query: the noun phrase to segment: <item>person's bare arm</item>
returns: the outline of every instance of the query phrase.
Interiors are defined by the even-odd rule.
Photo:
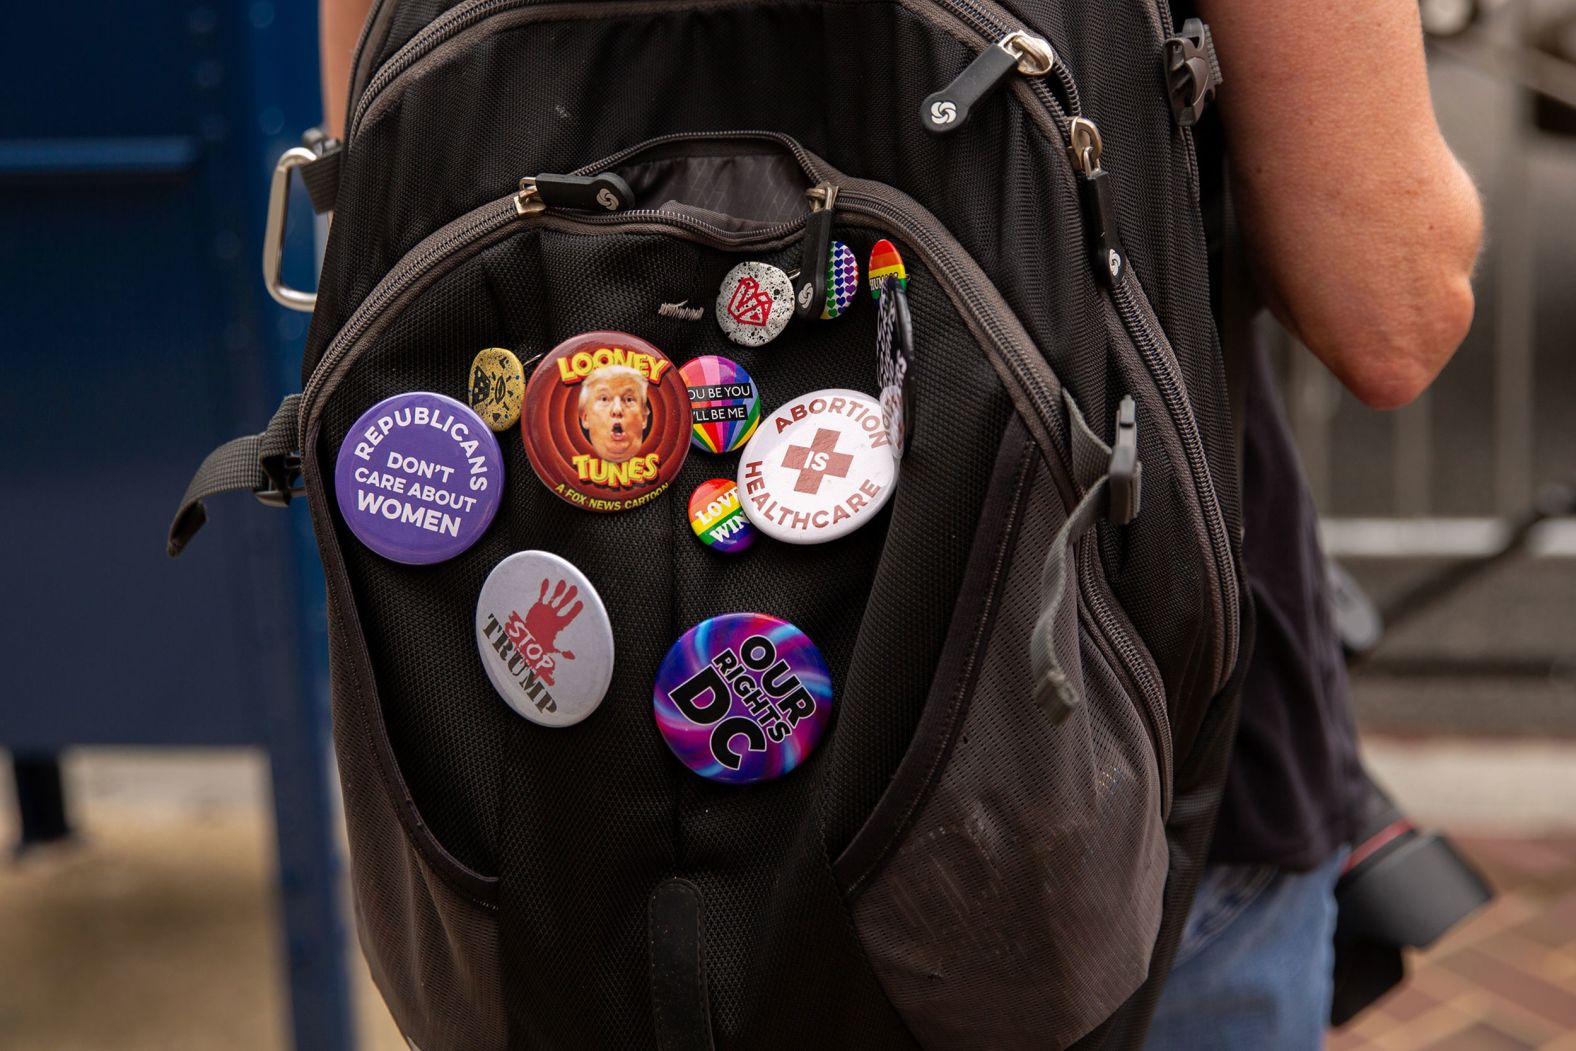
[[[344,130],[351,64],[355,47],[373,0],[320,0],[320,44],[322,88],[326,130],[332,137],[342,138]]]
[[[1351,5],[1275,3],[1262,0],[1199,0],[1211,27],[1228,81],[1219,95],[1232,169],[1233,191],[1260,289],[1272,311],[1363,402],[1377,408],[1394,408],[1415,399],[1443,367],[1467,333],[1474,309],[1470,278],[1482,235],[1478,194],[1439,133],[1431,104],[1416,0],[1377,0]]]

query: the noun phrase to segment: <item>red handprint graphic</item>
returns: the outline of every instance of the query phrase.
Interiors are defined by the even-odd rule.
[[[730,315],[740,323],[756,327],[763,327],[767,325],[773,305],[773,300],[769,294],[761,290],[760,285],[754,277],[747,275],[740,278],[730,298],[728,308]]]
[[[557,637],[584,609],[583,603],[576,598],[578,589],[562,580],[558,581],[549,596],[549,580],[543,579],[538,601],[529,608],[523,618],[514,611],[505,626],[505,631],[536,672],[538,678],[547,685],[554,685],[553,671],[560,656],[566,660],[576,659],[573,652],[556,648]]]

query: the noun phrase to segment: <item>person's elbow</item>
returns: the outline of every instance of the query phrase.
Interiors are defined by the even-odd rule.
[[[1361,293],[1333,306],[1327,324],[1319,327],[1321,345],[1310,344],[1310,349],[1327,363],[1356,398],[1373,409],[1390,410],[1410,404],[1428,388],[1464,341],[1473,320],[1475,304],[1471,280],[1482,237],[1482,211],[1476,191],[1464,175],[1447,202],[1437,202],[1420,225],[1421,237],[1398,239],[1395,255],[1370,274],[1372,279]]]
[[[1405,308],[1393,309],[1373,324],[1359,327],[1340,354],[1339,378],[1358,400],[1374,410],[1394,410],[1411,403],[1429,387],[1465,339],[1474,316],[1475,304],[1469,272],[1439,275],[1430,285],[1414,289],[1415,297]]]

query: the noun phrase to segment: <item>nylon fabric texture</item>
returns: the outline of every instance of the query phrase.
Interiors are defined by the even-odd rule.
[[[649,896],[663,881],[683,880],[698,892],[708,1022],[718,1051],[816,1046],[860,1048],[1136,1047],[1185,915],[1221,784],[1235,705],[1224,595],[1243,598],[1212,537],[1239,535],[1225,390],[1211,318],[1191,138],[1171,125],[1159,55],[1169,15],[1152,1],[1108,9],[1060,0],[961,4],[875,0],[530,3],[381,0],[354,78],[361,85],[303,371],[310,382],[361,309],[385,313],[309,418],[307,481],[330,582],[336,715],[362,941],[397,1022],[423,1048],[655,1048]],[[649,338],[678,364],[704,353],[734,357],[750,368],[768,409],[810,389],[874,389],[874,311],[866,301],[835,322],[797,323],[760,351],[728,344],[709,314],[722,274],[746,257],[797,270],[797,236],[745,253],[671,233],[528,223],[454,256],[440,277],[383,306],[381,293],[436,230],[512,192],[524,174],[570,170],[665,132],[783,131],[842,171],[912,196],[990,281],[990,300],[960,291],[953,272],[929,268],[918,231],[840,219],[836,232],[863,262],[878,235],[895,240],[909,267],[919,414],[892,503],[870,524],[833,544],[766,544],[731,562],[694,541],[683,506],[691,488],[737,462],[692,451],[670,492],[633,512],[591,516],[556,499],[533,474],[516,431],[500,434],[507,491],[495,521],[474,548],[439,566],[397,566],[358,545],[338,514],[327,469],[354,419],[381,398],[417,389],[465,399],[466,366],[482,346],[508,346],[524,361],[578,331],[614,328]],[[651,723],[651,678],[671,642],[700,619],[741,609],[783,616],[812,637],[830,665],[838,704],[831,734],[799,771],[746,789],[701,780],[674,762]],[[478,664],[471,624],[482,579],[507,554],[536,547],[566,556],[597,585],[615,628],[614,678],[604,705],[584,724],[548,731],[509,712]],[[1101,526],[1067,555],[1079,598],[1063,606],[1054,647],[1085,700],[1064,725],[1050,726],[1032,705],[1027,650],[1045,545],[1080,492],[1066,475],[1067,433],[1049,417],[1026,429],[1024,397],[987,351],[1005,316],[1023,328],[1054,380],[1107,442],[1121,396],[1137,402],[1145,507],[1132,527]],[[922,131],[917,101],[949,82],[981,49],[980,10],[1044,33],[1078,83],[1084,114],[1099,122],[1131,270],[1120,301],[1092,273],[1076,182],[1051,112],[1019,77],[946,138]],[[683,207],[744,207],[752,188],[717,184]],[[793,165],[716,163],[715,170],[778,179]],[[707,306],[700,322],[657,313],[674,302]],[[768,212],[792,211],[799,188],[778,186]],[[440,39],[430,25],[447,14],[465,27]]]

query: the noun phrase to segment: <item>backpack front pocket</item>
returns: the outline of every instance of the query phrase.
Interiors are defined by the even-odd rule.
[[[607,215],[541,206],[542,186],[460,218],[416,248],[373,291],[323,356],[303,399],[309,480],[349,660],[366,674],[346,679],[347,709],[367,712],[383,785],[417,851],[439,858],[444,894],[483,880],[499,915],[498,977],[537,1009],[510,1019],[549,1046],[612,1046],[652,1024],[627,995],[648,964],[645,913],[652,887],[679,878],[699,895],[717,1034],[751,1046],[815,1025],[882,1047],[912,1031],[929,1047],[965,1046],[978,1018],[961,1009],[977,983],[996,980],[1013,922],[1038,963],[1003,988],[1064,987],[1086,932],[1072,924],[1101,874],[1127,905],[1090,972],[1117,1003],[1144,973],[1166,864],[1161,828],[1164,707],[1145,692],[1159,680],[1104,584],[1090,538],[1068,552],[1070,590],[1056,617],[1054,662],[1082,703],[1060,722],[1034,703],[1030,657],[1045,550],[1079,493],[1067,465],[1071,403],[1001,297],[935,218],[889,188],[844,178],[775,136],[674,137],[603,163],[642,193],[660,187],[662,206]],[[738,346],[723,337],[718,291],[741,260],[790,270],[806,256],[807,188],[840,187],[833,232],[865,259],[878,237],[891,237],[907,262],[916,339],[913,428],[890,505],[859,530],[822,544],[761,543],[733,561],[691,536],[684,498],[713,475],[732,476],[740,461],[693,450],[665,496],[614,514],[571,507],[539,479],[515,429],[499,434],[506,491],[495,520],[471,549],[437,565],[392,564],[352,539],[324,468],[366,408],[405,390],[465,399],[468,364],[479,347],[506,346],[528,361],[576,332],[612,328],[648,338],[678,365],[708,354],[742,361],[762,389],[762,427],[778,426],[772,410],[810,392],[875,384],[875,307],[854,300],[846,317],[794,321],[767,347]],[[787,777],[744,787],[702,779],[673,761],[653,720],[652,683],[671,643],[703,620],[745,610],[797,624],[823,651],[837,698],[828,740]],[[538,727],[507,710],[477,662],[470,614],[491,567],[521,550],[547,551],[576,565],[600,592],[617,635],[612,683],[600,708],[572,727]],[[814,992],[824,1014],[789,1025],[758,971],[768,960]],[[696,173],[744,169],[782,184],[754,211]],[[928,895],[956,886],[984,896],[952,916],[977,932],[961,943]],[[1057,1008],[1056,1033],[1083,1024],[1104,1002],[1091,992]],[[405,948],[384,928],[367,947],[386,978]],[[728,216],[684,200],[698,188],[731,201]],[[554,987],[585,989],[576,1007],[551,1007]],[[945,947],[954,954],[925,964],[918,997],[911,963]],[[392,985],[398,1016],[414,1016],[410,989]],[[829,952],[849,962],[834,974],[816,966]],[[551,960],[553,983],[537,977],[534,964]],[[855,923],[839,923],[847,892]]]

